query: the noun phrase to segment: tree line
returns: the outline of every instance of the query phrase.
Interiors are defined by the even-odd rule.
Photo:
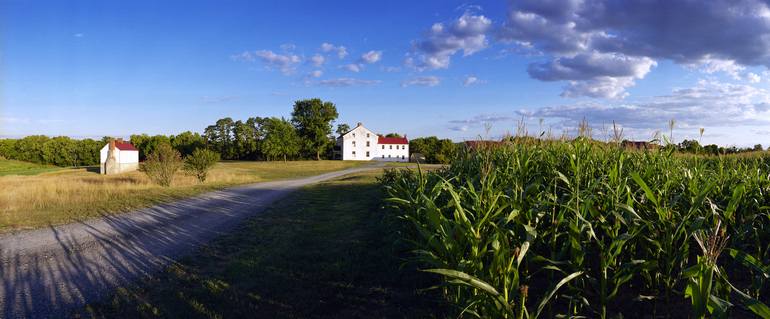
[[[335,138],[332,134],[333,123],[339,116],[335,105],[331,102],[325,102],[319,99],[310,99],[295,102],[290,119],[274,117],[254,117],[241,121],[227,117],[219,120],[205,128],[203,136],[206,147],[219,153],[223,159],[232,160],[259,160],[320,159],[330,157]]]
[[[0,139],[0,156],[9,159],[66,167],[71,166],[85,166],[98,164],[99,160],[99,151],[103,145],[110,140],[106,137],[101,140],[95,140],[90,138],[77,140],[64,136],[53,137],[53,138],[42,135],[34,135],[18,139]]]
[[[175,135],[158,135],[136,134],[130,136],[131,143],[139,150],[140,161],[144,161],[162,145],[169,145],[183,157],[190,155],[197,149],[207,149],[218,153],[221,158],[227,160],[282,160],[330,158],[336,138],[332,135],[333,123],[339,116],[334,103],[317,99],[295,101],[290,119],[275,117],[252,117],[243,121],[224,118],[205,128],[203,134],[188,131]],[[0,139],[0,156],[9,159],[61,166],[80,166],[99,165],[99,150],[110,141],[111,137],[104,137],[100,140],[88,139],[77,140],[64,136],[50,138],[41,134],[17,139]],[[341,124],[338,128],[349,128],[348,124]]]
[[[688,140],[686,139],[678,144],[670,144],[665,147],[670,148],[674,148],[678,151],[684,153],[716,155],[736,154],[741,153],[763,151],[763,146],[760,144],[756,144],[752,147],[738,147],[734,146],[726,147],[719,146],[715,144],[702,145],[696,140]]]
[[[437,164],[448,164],[454,157],[461,146],[449,139],[440,139],[435,136],[429,136],[431,137],[416,138],[409,141],[409,150],[411,154],[418,156],[420,154],[425,157],[425,162]]]

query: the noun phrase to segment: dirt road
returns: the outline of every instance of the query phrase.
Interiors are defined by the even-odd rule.
[[[0,287],[0,308],[4,318],[58,317],[108,293],[118,286],[125,285],[138,277],[157,271],[176,258],[191,252],[200,245],[228,231],[243,219],[259,212],[278,199],[303,186],[361,171],[373,169],[378,166],[366,166],[294,180],[267,182],[208,193],[197,197],[122,214],[65,225],[0,236],[0,256],[2,279]]]

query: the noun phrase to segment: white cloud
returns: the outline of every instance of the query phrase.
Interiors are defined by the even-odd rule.
[[[357,73],[361,71],[363,69],[363,65],[355,63],[350,63],[352,64],[346,64],[339,67],[347,70],[351,72]]]
[[[378,84],[382,82],[378,80],[370,80],[350,78],[338,78],[334,79],[322,80],[318,82],[318,85],[324,86],[335,87],[365,86]]]
[[[236,61],[249,62],[253,62],[259,59],[265,64],[268,69],[278,69],[283,73],[288,75],[294,73],[296,67],[302,60],[300,56],[291,53],[283,54],[278,54],[269,50],[259,50],[252,53],[247,51],[242,53],[231,56],[232,59]]]
[[[310,59],[310,60],[314,66],[318,67],[322,66],[325,62],[325,58],[324,56],[319,54],[314,54]]]
[[[631,57],[616,53],[602,53],[594,51],[586,53],[582,53],[569,57],[560,57],[545,63],[534,63],[529,65],[528,72],[531,77],[544,81],[570,81],[561,96],[574,97],[584,96],[602,98],[623,98],[627,96],[624,90],[634,85],[634,80],[644,78],[657,63],[652,59],[645,57]]]
[[[676,126],[683,129],[689,129],[723,127],[734,127],[739,125],[760,126],[765,127],[770,124],[770,91],[748,85],[727,83],[710,80],[701,80],[694,87],[675,89],[671,94],[633,101],[610,103],[583,103],[546,107],[531,111],[522,111],[518,113],[531,117],[559,120],[562,127],[576,127],[578,123],[584,119],[593,125],[599,125],[616,122],[631,130],[650,133],[659,130],[666,130],[667,122],[672,118],[676,120]]]
[[[486,33],[490,30],[493,21],[482,15],[475,15],[467,12],[456,20],[446,25],[443,23],[435,23],[428,32],[425,39],[412,43],[416,51],[415,56],[407,59],[407,64],[420,70],[431,69],[442,69],[449,67],[451,56],[462,50],[464,56],[469,56],[489,46]]]
[[[759,83],[761,80],[761,76],[757,74],[750,72],[746,75],[746,79],[751,83]]]
[[[399,72],[401,71],[401,67],[389,66],[385,67],[381,67],[381,69],[382,71],[390,73]]]
[[[449,129],[453,131],[465,132],[472,128],[480,128],[487,124],[491,124],[500,122],[504,122],[515,121],[514,117],[505,115],[484,114],[480,114],[467,119],[456,120],[452,120],[448,122],[450,125]]]
[[[285,43],[287,44],[283,44],[279,47],[284,51],[292,51],[296,49],[296,45],[289,43]]]
[[[449,129],[453,131],[460,132],[465,132],[469,130],[469,126],[465,125],[461,125],[459,126],[450,126]]]
[[[440,79],[435,76],[421,76],[423,77],[418,77],[406,80],[402,82],[402,87],[415,86],[423,86],[432,87],[436,86],[440,84]]]
[[[699,67],[702,72],[709,74],[711,74],[719,72],[723,72],[729,75],[736,80],[742,79],[740,73],[746,69],[732,60],[717,59],[706,57],[694,63],[691,63],[690,66],[694,65]]]
[[[309,76],[316,78],[318,78],[322,76],[323,75],[323,71],[321,70],[315,70],[311,72],[310,71]]]
[[[561,95],[561,96],[577,98],[582,96],[596,98],[621,99],[627,97],[628,94],[625,90],[635,84],[633,78],[629,77],[617,77],[603,76],[586,80],[576,81],[569,81]]]
[[[485,81],[478,78],[478,77],[471,75],[468,76],[467,75],[463,81],[463,86],[467,86],[466,87],[479,84],[485,83]]]
[[[85,36],[83,33],[76,33],[72,35],[74,36],[72,37],[81,38]]]
[[[361,56],[361,61],[365,63],[371,64],[380,61],[382,55],[382,51],[376,51],[372,50],[365,53]]]
[[[231,59],[235,61],[246,62],[254,62],[256,58],[252,53],[248,51],[244,51],[244,52],[237,54],[231,55]]]
[[[688,67],[697,66],[705,73],[723,72],[736,79],[741,79],[746,66],[770,65],[770,8],[766,2],[755,0],[718,0],[702,2],[685,0],[651,1],[634,0],[626,1],[596,0],[519,0],[511,2],[506,21],[498,33],[499,39],[513,43],[525,43],[532,50],[536,50],[552,61],[534,64],[531,69],[560,64],[570,60],[575,63],[590,62],[576,57],[603,54],[610,54],[625,59],[628,66],[636,65],[644,70],[650,61],[667,59]],[[633,72],[619,75],[614,73],[624,68],[615,66],[603,68],[595,64],[589,68],[570,68],[570,78],[553,77],[553,81],[569,81],[563,96],[578,96],[608,97],[604,92],[610,92],[609,96],[622,97],[626,88],[634,85],[633,80],[644,78],[648,72]],[[549,81],[548,76],[537,77],[537,73],[529,72],[534,78]],[[601,87],[592,89],[593,84]]]
[[[494,123],[498,122],[511,121],[515,119],[512,116],[500,115],[480,114],[468,119],[456,120],[449,121],[449,123],[454,124],[461,124],[472,125],[488,123]]]
[[[321,51],[324,52],[336,52],[338,58],[340,59],[344,59],[348,54],[346,47],[342,46],[336,46],[330,43],[322,43],[321,47]]]

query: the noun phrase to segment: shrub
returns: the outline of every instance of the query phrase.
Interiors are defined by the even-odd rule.
[[[166,187],[170,186],[174,176],[178,170],[182,167],[183,163],[179,152],[172,148],[171,144],[161,143],[154,151],[148,155],[146,160],[140,169],[154,182],[162,186]]]
[[[213,151],[199,148],[192,152],[192,154],[186,157],[184,163],[184,169],[188,174],[193,175],[202,183],[206,180],[208,172],[220,159],[220,155]]]

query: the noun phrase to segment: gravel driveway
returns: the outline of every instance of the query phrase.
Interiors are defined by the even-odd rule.
[[[192,252],[196,247],[228,231],[244,218],[254,215],[290,192],[303,186],[353,173],[373,169],[379,165],[344,170],[301,179],[260,183],[208,193],[192,198],[117,215],[64,225],[0,236],[0,257],[2,276],[0,306],[3,318],[59,317],[70,311],[79,309],[85,304],[112,292],[114,288],[127,284],[138,277],[160,270],[173,259]]]

